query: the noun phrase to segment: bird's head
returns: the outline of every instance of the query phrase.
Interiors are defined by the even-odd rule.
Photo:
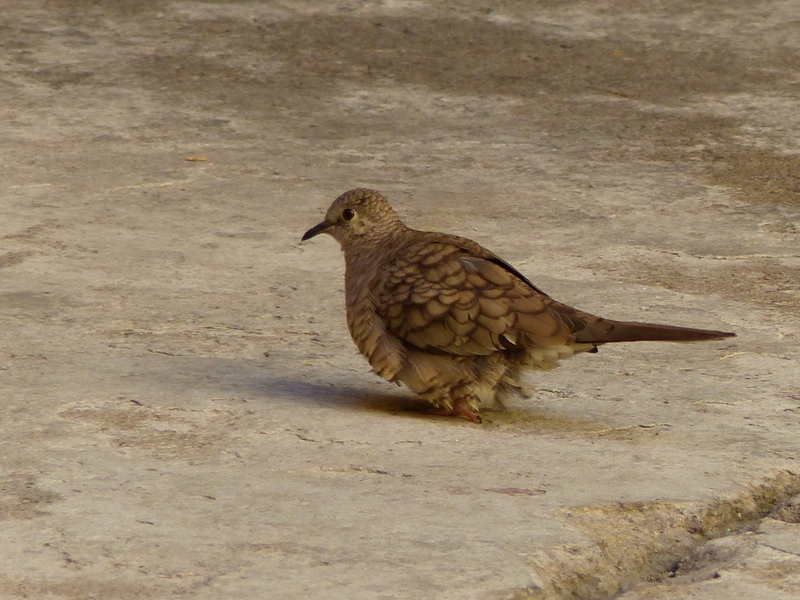
[[[322,233],[327,233],[339,241],[343,248],[361,239],[386,234],[400,227],[404,227],[384,196],[373,190],[362,188],[357,188],[344,193],[335,200],[329,208],[323,221],[310,229],[303,235],[301,241],[305,241]]]

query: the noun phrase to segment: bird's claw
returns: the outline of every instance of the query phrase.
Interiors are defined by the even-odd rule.
[[[468,407],[467,403],[462,400],[456,400],[451,408],[440,407],[436,408],[432,407],[426,411],[428,414],[444,416],[462,416],[477,424],[482,424],[482,418]]]

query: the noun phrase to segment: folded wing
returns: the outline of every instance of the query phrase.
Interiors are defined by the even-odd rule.
[[[493,255],[481,257],[454,243],[433,243],[427,241],[406,248],[386,270],[387,274],[380,287],[376,304],[388,330],[406,343],[421,349],[465,356],[486,355],[499,351],[536,347],[547,348],[562,346],[574,340],[573,329],[583,329],[586,325],[579,313],[561,314],[553,300],[536,289],[512,268]]]

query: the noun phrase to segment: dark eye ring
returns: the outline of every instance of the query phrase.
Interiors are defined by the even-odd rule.
[[[342,211],[342,217],[345,221],[349,221],[352,220],[355,215],[355,211],[353,209],[347,208]]]

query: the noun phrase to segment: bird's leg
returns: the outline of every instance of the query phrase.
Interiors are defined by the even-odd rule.
[[[482,423],[481,417],[470,409],[468,405],[464,400],[459,399],[454,401],[452,408],[439,407],[437,408],[431,407],[426,411],[428,414],[446,416],[463,416],[474,423],[478,424]]]

